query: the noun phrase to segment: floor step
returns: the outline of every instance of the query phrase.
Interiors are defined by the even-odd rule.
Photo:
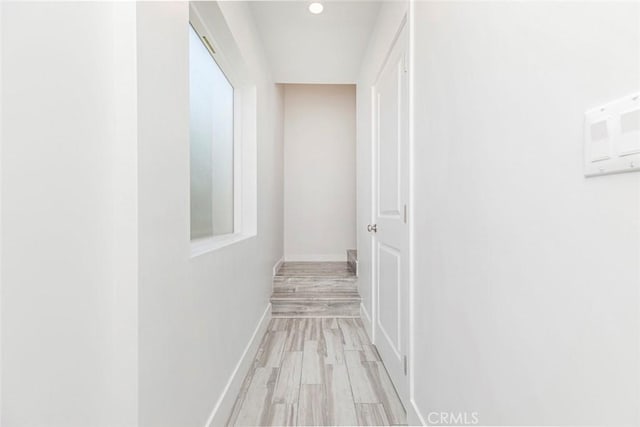
[[[348,267],[351,272],[357,276],[358,275],[357,266],[358,263],[357,258],[357,250],[353,249],[349,249],[351,250],[347,250],[347,261]]]
[[[271,298],[272,308],[272,315],[275,317],[359,317],[360,313],[360,305],[361,299],[357,291],[343,291],[339,292],[283,292],[274,293]]]
[[[295,277],[275,276],[273,282],[273,290],[275,293],[288,292],[353,292],[357,290],[357,282],[355,277],[330,278],[318,277]]]
[[[273,293],[271,298],[272,308],[272,316],[277,317],[359,317],[361,299],[357,290],[357,278],[346,262],[284,262],[273,279]]]
[[[353,273],[346,262],[285,262],[279,269],[275,277],[313,277],[336,278],[343,278],[354,277]]]

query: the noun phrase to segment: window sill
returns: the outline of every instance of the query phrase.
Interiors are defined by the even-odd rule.
[[[204,238],[192,240],[190,245],[191,249],[191,259],[207,253],[215,251],[251,238],[255,236],[255,234],[233,233],[235,234],[230,234]]]

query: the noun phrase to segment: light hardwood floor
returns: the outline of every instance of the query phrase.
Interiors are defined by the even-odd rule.
[[[271,320],[268,330],[263,339],[251,369],[244,381],[228,422],[229,426],[328,425],[406,425],[406,414],[377,351],[368,338],[360,318],[276,318]]]

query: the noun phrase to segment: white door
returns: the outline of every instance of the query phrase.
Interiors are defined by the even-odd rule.
[[[374,119],[373,212],[374,224],[370,225],[373,242],[373,279],[375,288],[374,333],[375,343],[403,402],[407,405],[409,392],[406,357],[408,353],[409,269],[409,230],[407,214],[409,199],[409,155],[408,42],[406,26],[403,26],[381,71],[373,90],[374,100]]]

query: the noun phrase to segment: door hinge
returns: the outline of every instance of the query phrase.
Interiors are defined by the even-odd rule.
[[[404,208],[404,222],[406,225],[407,221],[407,206],[405,203]]]
[[[403,355],[404,371],[404,372],[405,377],[408,373],[408,359],[406,355],[404,357]]]

